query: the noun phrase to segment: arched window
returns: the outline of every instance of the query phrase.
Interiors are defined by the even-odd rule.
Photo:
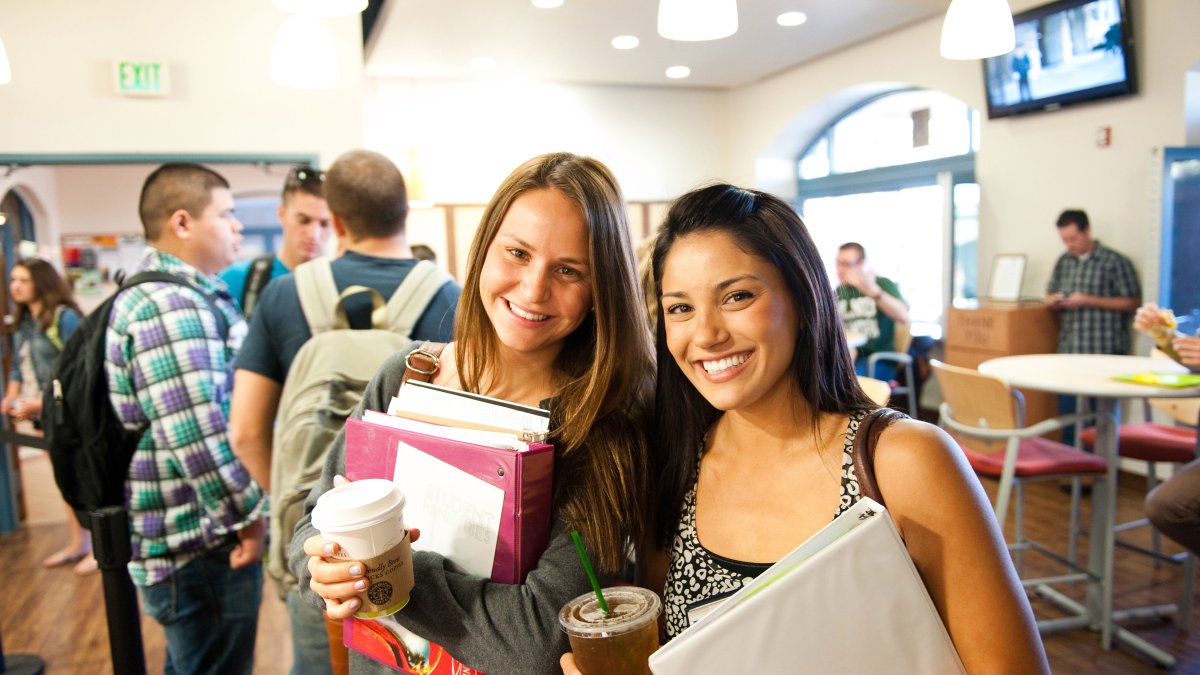
[[[838,283],[833,263],[839,245],[852,240],[864,245],[869,266],[878,274],[896,281],[909,305],[914,333],[940,337],[942,316],[947,303],[975,299],[979,190],[974,181],[974,153],[978,146],[979,114],[960,101],[940,92],[908,88],[869,99],[846,112],[823,130],[801,155],[797,162],[799,208],[827,264],[832,279]]]

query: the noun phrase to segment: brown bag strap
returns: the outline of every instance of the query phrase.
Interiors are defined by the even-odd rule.
[[[883,431],[895,421],[910,418],[906,414],[887,408],[880,408],[868,414],[861,420],[853,442],[853,463],[859,486],[860,495],[868,497],[882,505],[886,505],[877,483],[874,468],[874,457],[878,438]]]
[[[438,372],[442,353],[447,345],[447,343],[424,341],[418,348],[405,356],[405,372],[402,380],[402,384],[412,379],[423,382],[431,382],[434,374]]]

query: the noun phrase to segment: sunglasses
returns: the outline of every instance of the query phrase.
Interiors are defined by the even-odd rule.
[[[285,181],[285,190],[289,191],[302,188],[310,190],[319,190],[321,187],[325,178],[325,172],[309,166],[295,166],[290,170]]]

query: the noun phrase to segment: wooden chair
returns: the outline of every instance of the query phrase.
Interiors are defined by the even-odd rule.
[[[881,361],[893,363],[896,374],[903,371],[904,383],[890,389],[891,396],[906,396],[908,414],[914,418],[918,417],[913,357],[908,353],[912,340],[911,331],[909,324],[896,322],[894,329],[894,351],[876,352],[867,357],[867,376],[876,379],[877,364]]]
[[[1023,483],[1033,481],[1070,479],[1072,484],[1068,534],[1078,531],[1081,478],[1085,476],[1104,476],[1108,465],[1102,458],[1041,436],[1081,419],[1096,418],[1095,414],[1068,415],[1039,422],[1027,427],[1024,421],[1024,402],[1020,393],[998,378],[933,360],[931,365],[945,402],[940,407],[940,423],[955,437],[977,475],[999,480],[994,510],[1002,528],[1012,499],[1015,512],[1014,535],[1010,545],[1020,573],[1023,550],[1034,550],[1066,565],[1074,573],[1049,579],[1031,579],[1022,581],[1027,586],[1037,586],[1053,582],[1085,580],[1087,575],[1076,565],[1075,538],[1069,534],[1066,557],[1041,543],[1026,539],[1023,526]]]
[[[881,407],[887,406],[893,391],[889,383],[881,380],[864,376],[858,376],[858,380],[861,387],[870,399]]]

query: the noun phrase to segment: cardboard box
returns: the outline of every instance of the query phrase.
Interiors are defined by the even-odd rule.
[[[945,344],[949,346],[994,352],[994,356],[1037,353],[1054,353],[1057,348],[1059,325],[1057,314],[1043,304],[994,303],[983,305],[976,309],[949,308],[947,315],[947,330]]]

